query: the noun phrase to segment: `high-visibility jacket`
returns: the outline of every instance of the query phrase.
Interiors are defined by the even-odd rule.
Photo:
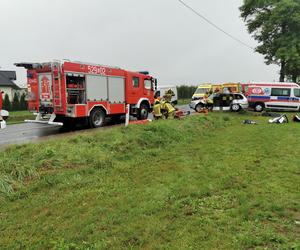
[[[154,117],[162,117],[161,108],[161,103],[159,98],[158,98],[156,99],[155,99],[153,107],[153,113]]]

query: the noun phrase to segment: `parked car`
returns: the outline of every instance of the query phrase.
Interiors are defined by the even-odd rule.
[[[249,105],[248,106],[248,101],[246,97],[243,94],[239,93],[215,93],[211,95],[208,98],[213,100],[213,110],[225,110],[223,111],[229,110],[235,112],[237,112],[243,109],[247,109]],[[191,109],[193,109],[198,112],[205,107],[206,107],[206,103],[205,99],[200,99],[202,100],[195,100],[191,101],[190,106]]]

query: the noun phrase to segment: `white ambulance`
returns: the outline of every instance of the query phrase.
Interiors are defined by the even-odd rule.
[[[250,82],[242,85],[242,90],[248,100],[250,108],[254,108],[255,111],[260,112],[267,108],[267,109],[278,110],[292,110],[296,111],[300,110],[300,87],[297,83],[277,82]]]

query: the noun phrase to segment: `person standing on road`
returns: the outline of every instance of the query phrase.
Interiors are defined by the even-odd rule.
[[[210,98],[209,97],[206,93],[204,96],[204,101],[207,109],[211,111],[213,110],[213,100],[214,99]]]

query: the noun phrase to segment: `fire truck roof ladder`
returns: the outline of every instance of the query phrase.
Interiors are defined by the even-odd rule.
[[[108,68],[121,69],[120,67],[116,66],[103,65],[99,64],[85,62],[79,61],[75,61],[63,60],[65,61],[77,63],[82,64],[94,66],[106,67]]]

